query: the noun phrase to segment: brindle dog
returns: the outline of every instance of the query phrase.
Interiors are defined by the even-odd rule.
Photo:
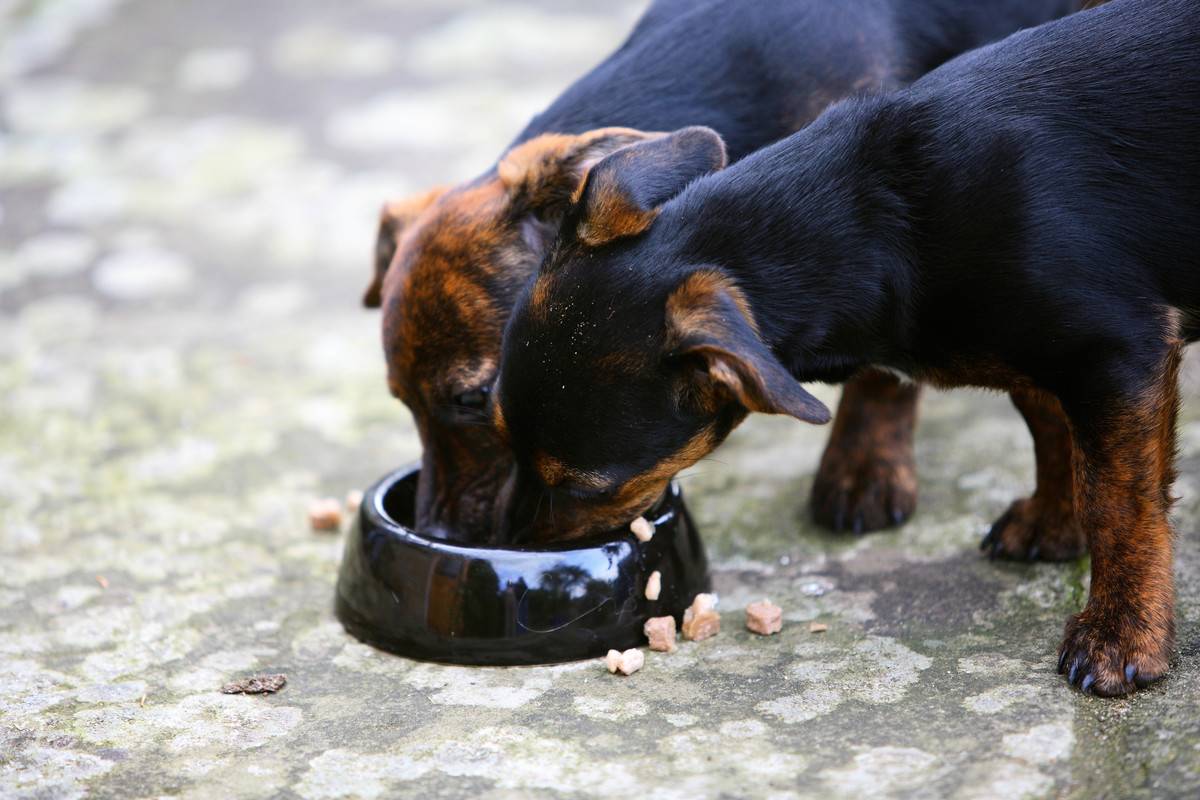
[[[779,0],[660,0],[651,6],[625,43],[529,124],[495,167],[471,182],[385,205],[380,226],[374,279],[363,298],[367,307],[383,306],[383,338],[390,390],[412,410],[424,447],[416,520],[421,527],[443,526],[479,539],[490,533],[494,501],[512,466],[512,457],[492,426],[488,398],[496,373],[502,331],[517,297],[548,250],[549,240],[591,165],[620,148],[687,125],[707,125],[721,133],[734,160],[801,128],[833,100],[857,93],[901,86],[963,51],[1071,11],[1078,0]],[[812,492],[815,519],[831,528],[866,531],[900,523],[913,512],[918,492],[911,451],[918,388],[877,372],[849,382]]]
[[[1033,498],[1012,507],[1009,527],[989,536],[985,546],[1016,558],[1068,555],[1090,545],[1092,583],[1086,607],[1067,621],[1058,668],[1083,690],[1117,696],[1165,675],[1174,637],[1171,504],[1181,352],[1200,337],[1200,0],[1114,0],[1106,5],[1022,32],[956,59],[904,90],[837,103],[812,126],[727,168],[719,137],[695,127],[620,150],[593,167],[538,278],[519,303],[507,330],[494,414],[511,441],[527,496],[555,496],[556,525],[533,512],[531,523],[555,535],[605,529],[646,509],[674,473],[706,454],[750,411],[780,413],[820,424],[831,415],[798,381],[844,379],[865,366],[882,365],[942,386],[980,386],[1010,392],[1035,437],[1039,485]]]

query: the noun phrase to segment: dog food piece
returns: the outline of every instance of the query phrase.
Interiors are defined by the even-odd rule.
[[[271,694],[277,692],[285,686],[287,682],[286,674],[269,674],[267,675],[255,676],[232,682],[221,687],[221,692],[228,694]]]
[[[644,543],[650,541],[654,535],[655,531],[655,526],[643,517],[639,516],[630,525],[630,529],[638,540]]]
[[[644,653],[639,649],[635,648],[631,648],[620,654],[620,658],[617,669],[623,674],[627,676],[641,669],[644,664]]]
[[[313,501],[309,506],[308,515],[311,528],[315,531],[335,531],[340,528],[342,517],[342,505],[334,498],[323,498]]]
[[[715,610],[719,602],[716,595],[708,593],[700,593],[695,596],[689,609],[695,616],[702,612]]]
[[[746,608],[746,626],[750,631],[764,636],[778,633],[782,627],[782,608],[765,599],[759,602],[749,604]]]
[[[658,571],[653,571],[647,581],[645,589],[645,596],[647,600],[654,601],[658,601],[661,591],[661,573]]]
[[[823,623],[812,621],[809,625],[809,629],[810,633],[823,633],[828,630],[828,626]]]
[[[350,514],[356,513],[361,506],[364,495],[362,491],[358,490],[352,490],[347,493],[345,500],[345,507]]]
[[[618,670],[620,666],[622,657],[622,653],[614,649],[610,649],[607,653],[605,659],[606,666],[609,672],[615,674]]]
[[[715,609],[717,601],[715,595],[702,593],[695,597],[692,604],[684,613],[682,631],[684,638],[694,641],[701,641],[717,634],[720,629],[720,618]]]
[[[651,650],[670,653],[676,651],[676,622],[672,616],[664,616],[649,618],[644,625],[644,632],[649,641],[649,646]]]
[[[690,609],[685,612],[682,630],[684,638],[694,641],[701,641],[717,634],[720,629],[720,617],[715,611],[709,610],[694,614]]]

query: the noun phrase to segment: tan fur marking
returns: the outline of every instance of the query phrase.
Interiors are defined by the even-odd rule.
[[[501,440],[507,442],[511,439],[505,416],[502,408],[499,402],[494,402],[492,408],[493,420],[493,424]]]
[[[543,134],[513,147],[498,163],[497,172],[506,189],[513,194],[524,192],[535,196],[551,190],[563,191],[565,197],[572,198],[582,184],[588,169],[605,156],[627,145],[663,134],[618,127],[596,129],[577,135],[554,133]]]
[[[458,271],[447,270],[442,273],[442,291],[446,297],[451,299],[463,318],[471,320],[490,318],[494,303],[485,288]]]
[[[606,354],[595,360],[592,365],[592,372],[595,380],[602,382],[611,382],[622,381],[637,376],[647,361],[645,353],[634,351],[619,351]]]
[[[680,339],[694,332],[713,332],[719,319],[714,318],[713,311],[717,306],[717,299],[722,292],[729,296],[746,319],[755,334],[759,334],[759,328],[745,293],[727,276],[717,270],[702,270],[689,275],[668,298],[666,307],[667,317],[672,323]]]
[[[1183,347],[1172,347],[1157,371],[1158,379],[1139,398],[1108,408],[1104,418],[1083,431],[1073,427],[1076,512],[1087,534],[1092,555],[1092,581],[1086,608],[1068,620],[1060,650],[1065,672],[1078,663],[1094,680],[1093,691],[1105,695],[1123,694],[1134,689],[1124,671],[1131,666],[1140,682],[1151,681],[1167,673],[1174,640],[1173,536],[1168,515],[1171,503],[1170,488],[1174,480],[1175,434],[1179,403],[1178,380]]]
[[[553,276],[544,274],[538,276],[535,281],[530,294],[529,307],[531,314],[538,318],[544,318],[547,312],[550,300]]]
[[[619,238],[636,235],[648,229],[659,213],[658,209],[645,210],[629,204],[627,197],[607,186],[599,186],[594,189],[591,195],[586,217],[578,224],[577,234],[581,242],[589,246],[599,246]]]
[[[383,304],[382,335],[390,391],[410,407],[432,465],[421,477],[433,486],[422,495],[428,500],[418,511],[420,524],[442,524],[484,538],[491,529],[496,498],[512,467],[511,454],[505,447],[505,430],[485,424],[458,425],[448,422],[440,412],[457,392],[472,389],[490,380],[500,356],[500,335],[510,309],[507,298],[493,295],[488,286],[504,284],[520,285],[531,276],[536,264],[509,210],[512,202],[498,176],[448,190],[400,234],[392,264],[386,271],[380,296]]]
[[[369,308],[376,308],[380,306],[384,277],[398,249],[400,241],[405,231],[440,197],[446,192],[446,187],[436,187],[423,193],[402,200],[386,202],[381,209],[377,238],[373,278],[363,294],[363,305]]]
[[[520,144],[508,151],[498,164],[497,169],[499,177],[509,191],[515,191],[530,183],[536,183],[543,177],[546,166],[562,161],[575,144],[579,137],[561,134],[543,134]]]
[[[1164,311],[1164,338],[1169,347],[1185,347],[1187,343],[1183,337],[1184,317],[1182,310],[1174,307],[1166,307]]]
[[[569,482],[596,489],[605,489],[611,484],[604,476],[598,473],[570,468],[560,460],[544,452],[537,452],[534,457],[534,465],[542,481],[548,486],[555,487],[564,483]]]
[[[722,297],[728,297],[757,337],[758,329],[748,301],[743,292],[726,275],[713,271],[702,271],[689,276],[667,299],[667,315],[671,346],[687,346],[691,351],[704,356],[707,363],[708,375],[714,384],[747,410],[779,413],[766,387],[766,380],[754,360],[742,360],[723,351],[719,346],[703,344],[704,340],[721,341],[732,325],[722,312]],[[702,342],[697,346],[688,346],[688,342]]]
[[[536,452],[533,458],[534,467],[538,473],[540,478],[545,485],[553,487],[561,483],[567,470],[564,464],[558,459],[544,452]]]
[[[581,502],[566,508],[559,506],[554,520],[548,519],[540,520],[541,528],[535,532],[535,537],[542,540],[578,538],[598,531],[626,526],[630,520],[646,511],[665,491],[671,479],[680,471],[694,464],[714,449],[718,443],[715,426],[710,426],[699,433],[673,454],[661,460],[649,469],[634,476],[622,484],[614,496],[607,500]],[[608,485],[601,476],[573,473],[563,467],[563,472],[582,484],[602,488]],[[541,468],[559,466],[551,459],[538,468],[544,480],[547,476]]]

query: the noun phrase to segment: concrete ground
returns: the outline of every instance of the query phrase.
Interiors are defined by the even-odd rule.
[[[1127,700],[1101,700],[1070,691],[1052,668],[1062,620],[1085,599],[1087,563],[1025,566],[987,563],[975,547],[988,522],[1032,484],[1032,449],[1022,424],[1003,398],[971,392],[927,395],[917,452],[924,487],[918,516],[901,531],[858,538],[824,534],[802,512],[825,432],[786,420],[755,418],[684,481],[714,561],[725,629],[716,639],[648,657],[644,670],[627,680],[609,676],[598,662],[520,669],[443,668],[378,653],[346,636],[330,613],[341,538],[309,532],[303,517],[308,498],[363,486],[419,449],[408,414],[386,394],[374,315],[359,308],[379,201],[483,170],[530,114],[618,42],[637,12],[636,3],[324,0],[0,0],[0,599],[0,797],[453,798],[1144,797],[1200,797],[1200,406],[1196,363],[1188,366],[1178,510],[1179,652],[1168,680]],[[787,609],[783,634],[759,639],[740,629],[741,606],[766,594]],[[288,687],[271,697],[220,695],[224,681],[262,672],[286,672]],[[808,620],[826,622],[828,633],[809,634]]]

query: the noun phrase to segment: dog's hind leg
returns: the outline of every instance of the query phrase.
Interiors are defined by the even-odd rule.
[[[1179,402],[1178,377],[1182,346],[1174,343],[1161,360],[1150,381],[1135,395],[1089,391],[1086,396],[1064,404],[1071,417],[1074,437],[1077,509],[1092,552],[1092,582],[1085,610],[1069,618],[1059,652],[1059,669],[1071,683],[1103,695],[1121,695],[1165,675],[1174,641],[1172,551],[1172,534],[1168,519],[1175,452],[1175,419]]]
[[[912,515],[916,506],[918,485],[913,456],[913,437],[916,421],[919,386],[878,370],[869,370],[856,376],[845,384],[832,430],[815,479],[811,499],[812,514],[816,522],[835,531],[849,530],[862,533],[902,524]]]
[[[1034,441],[1036,464],[1036,487],[1032,496],[1016,500],[993,525],[980,546],[991,557],[1018,560],[1064,561],[1074,559],[1086,552],[1086,540],[1074,510],[1074,476],[1071,432],[1068,420],[1058,399],[1050,393],[1037,389],[1015,389],[1009,393],[1012,401],[1024,418]]]

